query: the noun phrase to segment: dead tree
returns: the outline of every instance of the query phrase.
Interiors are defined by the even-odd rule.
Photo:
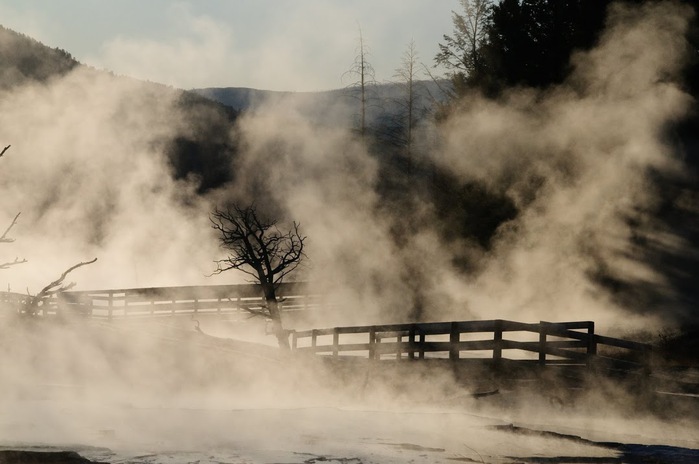
[[[11,243],[15,241],[13,238],[6,237],[12,228],[16,224],[20,214],[19,212],[15,217],[12,222],[7,228],[0,238],[0,243]],[[11,261],[0,263],[0,269],[7,269],[15,265],[25,263],[28,261],[17,257],[13,260],[15,261]]]
[[[402,57],[401,66],[397,68],[394,77],[398,79],[397,83],[401,86],[403,93],[402,97],[396,100],[401,113],[399,116],[402,120],[399,125],[402,130],[400,143],[404,146],[408,161],[408,169],[411,173],[413,166],[413,150],[414,132],[419,120],[419,105],[422,95],[422,85],[419,81],[419,71],[418,54],[415,43],[412,39],[406,49]]]
[[[375,73],[374,69],[368,60],[369,56],[369,52],[364,40],[361,27],[359,29],[359,42],[357,48],[357,53],[354,61],[351,67],[343,76],[347,75],[352,76],[355,80],[346,88],[360,93],[357,97],[359,101],[359,114],[358,131],[361,137],[365,137],[367,130],[367,112],[369,104],[370,94],[370,88],[376,87]]]
[[[211,216],[212,227],[219,232],[220,246],[229,252],[226,258],[215,261],[217,268],[213,274],[218,274],[233,269],[239,270],[248,275],[261,285],[266,304],[260,309],[245,309],[252,314],[264,317],[272,321],[274,332],[280,348],[289,349],[288,333],[283,327],[281,309],[276,292],[283,279],[296,270],[304,258],[304,242],[306,237],[301,235],[299,223],[293,222],[291,230],[284,232],[279,229],[276,221],[262,218],[254,205],[245,207],[231,206],[224,211],[216,209]]]
[[[33,316],[37,315],[42,304],[45,304],[45,300],[55,295],[66,291],[74,287],[76,285],[75,281],[64,285],[64,281],[68,274],[74,270],[80,267],[91,264],[97,261],[97,258],[86,262],[81,262],[72,266],[62,273],[60,277],[47,285],[38,293],[34,296],[31,296],[28,300],[27,306],[24,315]]]
[[[13,238],[8,237],[8,234],[12,228],[16,225],[18,219],[21,213],[17,213],[10,225],[6,229],[0,237],[0,243],[11,243],[15,241]],[[21,259],[16,257],[14,261],[10,261],[2,263],[0,263],[0,269],[2,270],[10,268],[10,267],[18,264],[27,263],[26,259]],[[8,145],[0,151],[0,158],[4,155],[11,146],[12,145]]]

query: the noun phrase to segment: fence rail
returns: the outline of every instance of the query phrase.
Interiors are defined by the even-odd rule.
[[[651,349],[650,345],[595,334],[593,321],[523,323],[499,320],[465,321],[341,327],[291,332],[293,350],[335,357],[364,357],[372,360],[441,358],[452,360],[480,359],[499,363],[505,358],[541,364],[596,365],[624,369],[640,368],[649,373]],[[46,300],[39,308],[42,316],[75,315],[105,319],[185,315],[246,313],[263,307],[264,301],[260,285],[231,285],[141,288],[64,292]],[[320,294],[309,293],[305,283],[287,283],[280,286],[277,293],[285,313],[321,307],[323,302]],[[21,312],[31,296],[8,292],[0,292],[0,307]]]
[[[649,373],[651,349],[650,345],[598,335],[594,333],[594,321],[525,323],[503,320],[488,320],[343,327],[292,332],[292,350],[336,357],[364,357],[372,360],[444,358],[452,360],[480,359],[498,363],[505,359],[515,359],[544,365],[548,364],[598,366],[623,369],[639,368]]]
[[[39,308],[40,315],[45,316],[77,315],[86,317],[110,319],[132,317],[148,317],[202,314],[229,314],[244,313],[249,309],[255,310],[263,308],[264,302],[261,286],[253,284],[239,285],[191,286],[148,288],[136,288],[64,292],[45,300]],[[321,305],[321,295],[308,292],[307,285],[300,283],[287,283],[280,286],[277,292],[285,312],[310,309]],[[19,312],[28,302],[29,296],[10,292],[0,292],[0,304]]]

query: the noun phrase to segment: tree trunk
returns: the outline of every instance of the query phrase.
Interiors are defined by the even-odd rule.
[[[282,324],[282,313],[275,297],[273,300],[267,299],[267,307],[269,310],[269,314],[272,320],[272,327],[274,331],[274,336],[277,337],[277,343],[279,343],[279,348],[290,351],[291,347],[289,344],[289,335]]]
[[[288,333],[283,327],[279,305],[275,298],[274,300],[267,300],[268,309],[272,320],[274,333],[277,338],[279,347],[286,350],[290,350],[289,338]]]
[[[290,350],[289,337],[288,332],[283,327],[281,310],[277,300],[274,285],[270,284],[262,284],[269,315],[272,321],[274,334],[277,338],[279,347],[285,350]]]

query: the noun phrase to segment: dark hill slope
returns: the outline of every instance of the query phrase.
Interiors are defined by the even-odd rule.
[[[48,47],[29,37],[6,28],[0,26],[0,88],[6,89],[30,81],[45,82],[53,77],[65,75],[80,64],[67,52],[61,49]]]
[[[116,84],[120,80],[128,79],[137,82],[142,89],[139,93],[141,106],[149,106],[157,103],[158,96],[170,93],[176,101],[175,110],[178,116],[170,119],[181,121],[172,139],[158,141],[168,156],[171,166],[171,173],[174,178],[192,178],[197,180],[199,192],[203,192],[221,185],[232,178],[231,161],[236,152],[235,142],[231,140],[230,134],[239,113],[233,109],[192,92],[176,89],[155,83],[139,81],[92,69],[91,72],[109,74]],[[61,78],[78,69],[90,69],[77,61],[66,51],[56,48],[51,48],[25,35],[0,26],[0,90],[10,92],[14,89],[27,84],[38,84],[49,85],[53,79]],[[126,113],[138,111],[136,102],[125,102]],[[14,141],[1,141],[6,144]]]

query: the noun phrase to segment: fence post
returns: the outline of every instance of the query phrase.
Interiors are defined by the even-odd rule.
[[[595,334],[594,325],[594,321],[589,321],[588,324],[587,354],[587,365],[589,368],[592,364],[597,353],[597,344]]]
[[[642,372],[644,377],[650,377],[652,368],[652,346],[647,346],[643,349],[642,356],[643,370]]]
[[[396,336],[396,360],[400,360],[402,356],[402,342],[403,334],[399,332]]]
[[[109,291],[108,295],[109,299],[108,300],[108,320],[111,321],[113,316],[113,304],[114,292]]]
[[[419,334],[419,338],[418,342],[419,348],[419,359],[423,360],[424,358],[425,360],[425,351],[424,347],[425,341],[425,333],[421,330]]]
[[[373,360],[377,358],[376,342],[376,329],[372,326],[369,331],[369,360]]]
[[[292,339],[292,345],[291,347],[293,351],[297,350],[298,346],[298,338],[297,334],[295,330],[293,330],[291,331]]]
[[[333,356],[338,358],[339,354],[339,331],[337,327],[333,329]]]
[[[414,360],[415,358],[416,329],[416,325],[415,324],[411,324],[409,331],[409,346],[408,355],[409,359]]]
[[[449,359],[452,360],[459,360],[459,345],[458,347],[460,336],[458,322],[452,322],[450,328],[450,336]]]
[[[313,329],[311,333],[311,345],[314,349],[317,345],[317,329]],[[315,350],[313,350],[313,353],[315,353]]]
[[[543,366],[546,364],[546,349],[547,331],[548,323],[540,320],[540,326],[539,331],[540,335],[539,342],[539,364]]]
[[[94,317],[95,307],[95,303],[93,298],[88,295],[90,294],[86,294],[81,297],[81,302],[86,304],[84,305],[87,306],[86,302],[88,297],[90,302],[89,305],[89,309],[85,309],[85,314],[90,317]]]
[[[503,328],[503,321],[499,319],[495,321],[494,332],[494,336],[493,359],[495,364],[500,364],[502,357],[502,350]]]
[[[50,297],[49,298],[45,298],[42,302],[41,311],[44,317],[48,316],[49,301]]]

